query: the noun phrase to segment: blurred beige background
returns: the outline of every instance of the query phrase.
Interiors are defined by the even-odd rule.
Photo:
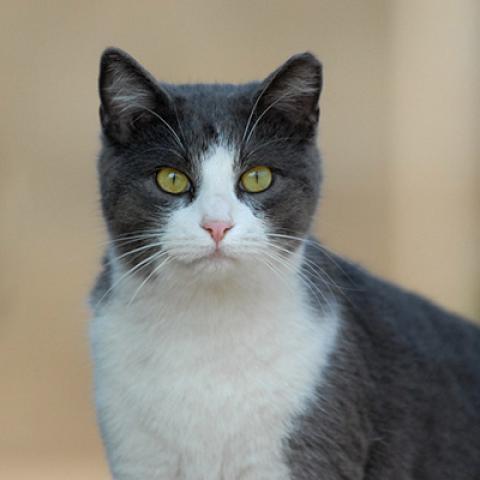
[[[322,99],[321,143],[326,167],[323,204],[318,217],[318,234],[329,247],[358,261],[375,272],[418,291],[448,307],[478,320],[480,307],[480,131],[480,3],[476,0],[184,1],[0,1],[0,273],[0,479],[107,479],[108,475],[96,429],[91,399],[91,379],[87,337],[88,312],[84,301],[97,270],[105,235],[99,213],[95,166],[98,138],[97,65],[103,47],[117,45],[134,55],[159,78],[170,81],[244,81],[265,76],[291,54],[305,50],[314,51],[324,63],[325,83]]]

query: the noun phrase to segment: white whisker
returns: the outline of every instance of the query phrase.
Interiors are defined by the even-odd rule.
[[[123,280],[137,271],[143,268],[156,259],[166,255],[166,252],[161,251],[154,254],[137,264],[119,277],[115,283],[108,289],[96,303],[96,306],[100,305],[104,298],[122,282]]]
[[[154,268],[150,274],[146,277],[135,291],[128,303],[127,306],[131,304],[134,300],[144,285],[148,282],[151,277],[155,274],[163,267],[171,261],[171,257],[167,256],[158,266]]]
[[[304,255],[302,261],[304,266],[308,267],[310,271],[319,276],[321,281],[327,285],[330,285],[336,288],[340,291],[344,288],[337,285],[334,281],[330,276],[327,271],[321,269],[320,266],[310,260]],[[269,243],[270,246],[287,254],[291,254],[291,251],[272,242]],[[325,275],[331,283],[326,282],[322,275]]]
[[[325,254],[326,257],[331,261],[333,265],[347,277],[348,277],[348,274],[337,261],[333,258],[333,254],[328,248],[314,240],[307,238],[303,238],[301,237],[284,234],[271,233],[267,233],[267,237],[275,237],[289,239],[307,243],[314,248],[315,248]]]
[[[246,135],[247,137],[249,127],[256,110],[261,99],[265,93],[268,88],[270,84],[266,84],[266,85],[262,90],[258,96],[251,110],[248,118],[246,124],[243,135],[241,140],[241,144],[243,145],[245,141]]]
[[[262,149],[273,144],[287,141],[291,139],[291,137],[280,137],[282,138],[277,138],[263,143],[259,145],[255,148],[247,153],[244,158],[246,159],[253,155]]]
[[[147,250],[153,248],[158,248],[162,246],[163,245],[160,242],[156,243],[150,244],[131,250],[130,250],[123,254],[119,256],[115,256],[114,260],[119,260],[126,257],[142,251]]]
[[[162,232],[158,230],[158,231],[153,232],[139,230],[141,231],[131,232],[127,234],[120,235],[113,239],[109,239],[102,242],[101,243],[102,246],[107,245],[119,244],[124,242],[127,243],[150,238],[155,237],[159,237]]]
[[[160,120],[171,133],[176,141],[176,142],[182,149],[185,153],[188,151],[180,138],[171,125],[160,115],[154,111],[148,108],[141,105],[135,105],[139,108],[149,112],[150,113]]]
[[[313,291],[319,305],[321,306],[324,304],[329,305],[329,303],[323,292],[307,277],[303,274],[299,268],[292,264],[286,259],[274,254],[265,254],[270,257],[270,258],[286,268],[291,273],[298,275]],[[317,293],[323,298],[323,302],[318,298]]]
[[[268,106],[259,116],[254,123],[245,141],[245,144],[248,144],[256,128],[261,120],[265,115],[269,111],[278,103],[282,100],[286,99],[292,96],[294,96],[287,93],[285,94],[284,94],[279,97]]]

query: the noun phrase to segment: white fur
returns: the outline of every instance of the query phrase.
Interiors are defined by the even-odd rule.
[[[199,196],[192,204],[172,215],[165,234],[169,253],[174,260],[142,287],[135,301],[129,302],[143,280],[128,276],[115,287],[107,303],[100,307],[91,329],[95,366],[97,410],[115,480],[287,480],[289,476],[282,449],[296,417],[313,399],[335,342],[338,320],[335,308],[320,316],[307,305],[305,290],[294,270],[277,265],[273,270],[260,261],[259,250],[247,245],[265,243],[265,225],[234,194],[233,154],[219,146],[204,162]],[[223,248],[229,259],[210,257],[215,250],[213,241],[199,224],[205,218],[233,221],[234,227],[226,235]],[[302,254],[301,248],[292,262],[297,266]],[[117,264],[117,277],[123,268]]]
[[[261,219],[255,216],[247,205],[239,201],[234,190],[235,181],[233,170],[233,152],[219,145],[202,163],[201,186],[197,199],[187,207],[174,212],[170,220],[162,239],[168,252],[175,255],[177,259],[181,259],[189,261],[205,257],[215,251],[215,244],[207,231],[200,227],[204,220],[232,221],[234,225],[222,242],[222,251],[231,256],[243,256],[245,251],[252,242],[259,244],[264,237],[265,227]]]

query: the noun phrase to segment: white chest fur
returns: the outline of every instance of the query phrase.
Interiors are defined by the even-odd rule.
[[[117,290],[92,323],[92,340],[95,363],[96,395],[98,414],[115,480],[285,480],[289,478],[282,449],[295,417],[312,400],[334,344],[338,320],[333,312],[320,317],[308,308],[297,281],[276,281],[269,277],[235,288],[218,286],[207,291],[201,287],[193,291],[186,289],[169,289],[152,282],[132,304],[128,305],[132,284]]]

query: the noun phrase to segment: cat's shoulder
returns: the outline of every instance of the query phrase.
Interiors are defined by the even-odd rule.
[[[343,311],[358,324],[363,325],[364,329],[373,335],[378,334],[391,335],[417,346],[423,345],[434,350],[438,348],[452,348],[457,344],[476,351],[480,357],[480,328],[467,319],[447,310],[421,295],[408,290],[385,279],[373,274],[361,266],[345,258],[330,251],[315,239],[310,236],[306,243],[305,256],[306,262],[317,266],[317,273],[311,268],[304,269],[312,281],[333,293],[338,303],[343,306]]]

